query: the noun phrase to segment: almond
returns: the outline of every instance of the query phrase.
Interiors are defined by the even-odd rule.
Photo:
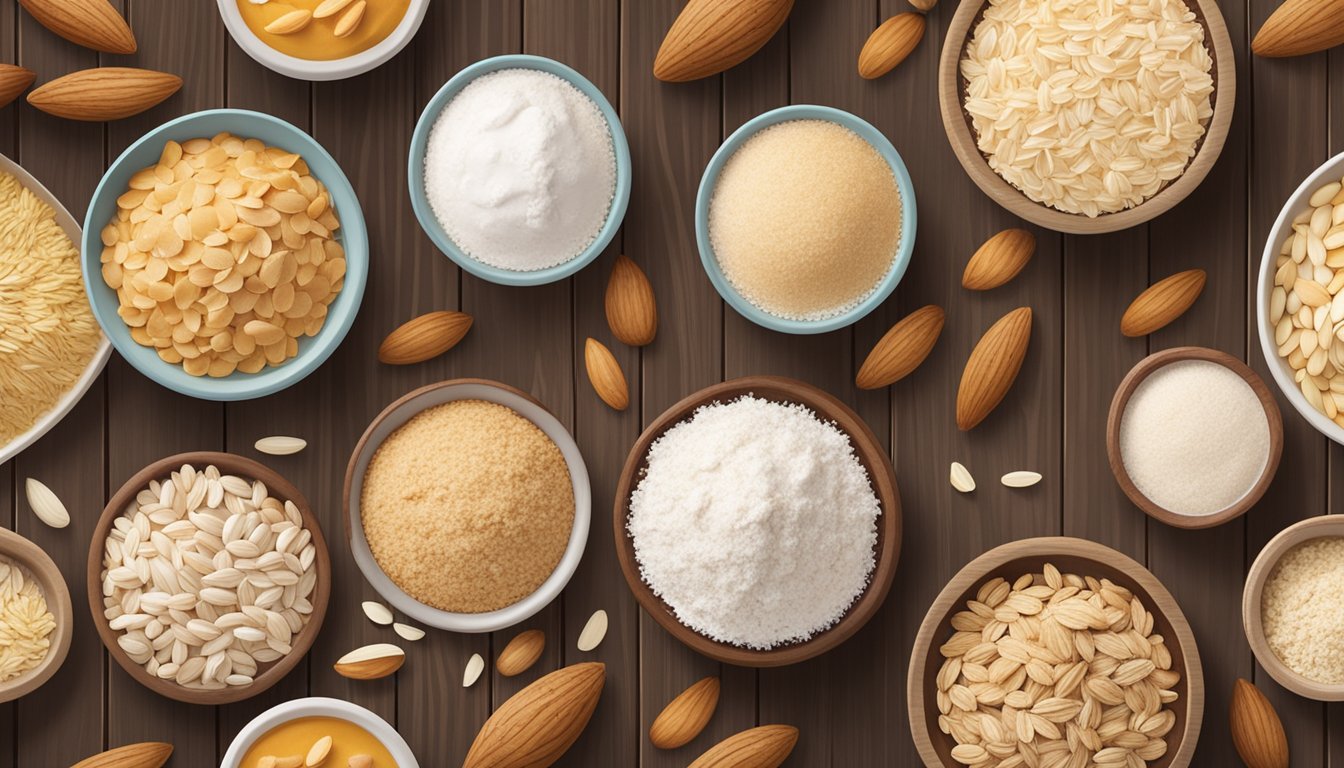
[[[715,712],[720,692],[720,678],[710,676],[702,679],[689,687],[668,703],[652,723],[649,733],[651,743],[659,749],[676,749],[692,741],[706,726]]]
[[[333,32],[336,37],[345,37],[351,34],[360,23],[364,15],[367,3],[366,0],[357,0],[341,17],[335,25]]]
[[[1172,275],[1152,285],[1135,298],[1123,315],[1120,325],[1121,331],[1126,337],[1137,337],[1147,335],[1167,325],[1179,317],[1194,303],[1201,293],[1206,279],[1206,273],[1200,269],[1192,269]]]
[[[799,734],[797,728],[785,725],[766,725],[744,731],[728,738],[711,748],[694,761],[688,768],[776,768],[786,760],[796,744]]]
[[[657,309],[653,290],[645,274],[636,263],[624,255],[619,255],[616,260],[605,292],[605,311],[608,323],[614,336],[624,344],[637,347],[647,345],[655,339],[657,328]]]
[[[13,101],[25,90],[31,85],[35,78],[35,73],[25,68],[11,64],[0,64],[0,107],[7,105]]]
[[[374,762],[372,756],[365,754],[358,754],[350,757],[348,761],[348,768],[374,768]]]
[[[333,740],[330,735],[324,735],[317,740],[310,748],[306,754],[304,761],[305,768],[317,768],[323,764],[330,753],[332,748]]]
[[[129,54],[137,51],[137,44],[133,33],[125,20],[107,0],[20,0],[20,4],[40,23],[51,31],[76,44],[107,53]]]
[[[544,768],[555,763],[583,732],[599,700],[605,681],[605,664],[590,662],[568,666],[542,677],[510,698],[492,714],[482,727],[471,747],[462,768]]]
[[[1252,42],[1252,49],[1255,54],[1265,57],[1284,57],[1301,55],[1325,50],[1344,42],[1344,0],[1287,0],[1274,11],[1257,32]]]
[[[945,319],[943,310],[935,305],[928,305],[913,312],[893,325],[875,345],[860,368],[856,378],[856,385],[862,389],[869,390],[888,386],[913,372],[930,354],[940,335]]]
[[[403,365],[421,362],[443,354],[461,341],[473,324],[473,317],[462,312],[448,311],[436,311],[421,315],[401,325],[386,337],[379,348],[378,357],[382,363],[397,365]]]
[[[33,106],[54,116],[83,121],[104,121],[120,119],[142,112],[160,103],[176,92],[182,85],[181,78],[175,75],[150,70],[122,67],[103,67],[73,72],[44,84],[28,94],[27,100]]]
[[[341,11],[354,0],[323,0],[312,12],[313,19],[321,19],[333,16]]]
[[[515,676],[527,670],[539,660],[545,647],[545,634],[540,630],[534,629],[522,632],[513,638],[500,653],[496,661],[496,670],[505,677]]]
[[[917,13],[907,12],[893,16],[880,25],[867,39],[858,57],[858,72],[864,79],[876,79],[888,73],[902,62],[917,46],[924,35],[926,27],[925,17]]]
[[[405,660],[404,650],[394,645],[381,643],[364,646],[353,651],[340,658],[333,667],[338,674],[351,679],[362,680],[377,679],[391,675],[401,668]]]
[[[629,406],[628,384],[620,366],[608,348],[594,339],[588,338],[585,344],[585,364],[590,382],[594,390],[602,400],[615,410],[622,411]]]
[[[1007,229],[991,237],[973,254],[964,271],[962,281],[963,287],[972,290],[988,290],[1005,284],[1015,277],[1027,264],[1035,253],[1036,241],[1032,233],[1023,229]]]
[[[654,62],[654,75],[660,80],[671,82],[691,81],[719,73],[741,63],[763,47],[786,21],[793,5],[793,0],[690,0],[672,25],[661,45]]]
[[[988,329],[973,349],[964,369],[957,394],[956,419],[959,429],[966,431],[976,426],[1001,402],[1011,387],[1023,363],[1030,339],[1032,312],[1027,306],[1009,312]]]
[[[1231,735],[1236,749],[1247,768],[1288,768],[1290,764],[1289,746],[1283,725],[1273,706],[1257,687],[1244,679],[1237,679],[1230,706]]]
[[[171,744],[159,742],[144,742],[119,747],[85,759],[75,764],[70,768],[159,768],[165,764],[174,750]]]
[[[910,0],[911,5],[920,11],[926,13],[932,10],[937,5],[937,0]]]
[[[278,35],[292,34],[300,31],[308,25],[313,17],[313,13],[305,8],[288,12],[278,17],[266,25],[263,29],[268,33]]]

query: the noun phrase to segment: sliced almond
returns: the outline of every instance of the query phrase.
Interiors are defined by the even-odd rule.
[[[367,618],[374,623],[385,626],[393,624],[394,619],[393,613],[386,606],[379,602],[375,601],[363,601],[361,606]]]
[[[279,35],[292,34],[301,30],[308,25],[314,15],[310,11],[301,9],[289,12],[279,17],[264,27],[266,32]]]
[[[351,34],[361,22],[363,16],[367,5],[366,0],[357,0],[341,17],[338,21],[333,31],[334,35],[338,37],[345,37]]]
[[[291,455],[303,451],[307,444],[305,439],[286,436],[271,436],[257,440],[254,447],[259,452],[271,455]]]
[[[327,735],[318,739],[307,752],[304,763],[305,768],[316,768],[324,763],[330,753],[333,741],[331,736]]]
[[[333,16],[347,7],[354,0],[323,0],[312,13],[313,17],[317,19],[321,19]]]
[[[398,622],[393,624],[393,628],[397,635],[408,641],[419,641],[425,637],[425,631],[419,628]]]
[[[479,654],[473,654],[467,663],[464,669],[463,682],[463,687],[468,688],[475,684],[483,672],[485,665],[483,657]]]
[[[374,762],[372,756],[365,754],[358,754],[350,757],[348,761],[348,768],[374,768]]]
[[[608,616],[604,610],[599,609],[593,613],[585,625],[578,638],[577,643],[578,651],[587,652],[594,650],[603,640],[608,628]]]
[[[966,467],[959,462],[953,461],[950,468],[950,481],[952,486],[958,491],[962,493],[968,493],[975,490],[976,485],[973,477]]]
[[[54,528],[64,528],[70,524],[70,515],[63,504],[53,491],[39,481],[33,478],[27,478],[25,484],[27,500],[35,515],[45,524]]]
[[[392,674],[402,667],[405,660],[404,650],[394,645],[382,643],[364,646],[353,651],[340,658],[334,665],[334,670],[343,676],[352,679],[365,680],[381,678]]]
[[[1004,486],[1015,488],[1023,488],[1032,486],[1040,482],[1042,478],[1042,474],[1032,471],[1021,470],[1010,472],[1002,476],[1001,481]]]

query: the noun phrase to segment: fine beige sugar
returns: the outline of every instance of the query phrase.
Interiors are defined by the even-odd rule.
[[[477,613],[502,609],[533,593],[552,573],[566,550],[576,512],[571,479],[560,448],[534,424],[503,405],[466,399],[435,406],[415,416],[386,439],[370,460],[360,497],[364,532],[376,561],[393,582],[417,600],[443,611]]]
[[[892,266],[900,243],[902,202],[891,167],[874,147],[850,129],[826,120],[796,120],[767,127],[745,142],[723,166],[710,204],[709,231],[714,253],[730,284],[750,302],[770,314],[793,320],[821,320],[841,314],[871,295]]]
[[[1344,581],[1344,537],[1327,537],[1302,543],[1283,555],[1265,585],[1261,604],[1263,627],[1268,645],[1283,663],[1303,676],[1320,683],[1336,685],[1344,682],[1344,595],[1339,587]]]

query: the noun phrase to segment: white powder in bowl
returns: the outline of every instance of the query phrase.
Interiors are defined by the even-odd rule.
[[[1339,589],[1344,580],[1344,538],[1326,537],[1303,542],[1285,553],[1276,565],[1265,585],[1261,605],[1264,634],[1269,647],[1282,662],[1296,672],[1316,682],[1333,685],[1344,683],[1344,593]]]
[[[717,403],[699,408],[691,418],[672,427],[650,446],[647,470],[631,496],[627,525],[645,583],[671,607],[680,622],[719,642],[761,650],[808,639],[836,623],[864,591],[872,574],[880,505],[845,433],[804,407],[746,396],[726,404]]]
[[[535,271],[568,262],[590,246],[606,222],[614,195],[616,172],[615,157],[609,125],[596,103],[567,81],[553,74],[529,69],[508,69],[489,73],[470,82],[445,107],[430,130],[425,160],[425,191],[436,218],[454,243],[468,256],[494,267],[518,271]]]
[[[1167,364],[1147,376],[1136,388],[1120,420],[1120,449],[1124,467],[1139,491],[1154,503],[1174,513],[1194,516],[1213,515],[1235,504],[1250,491],[1262,475],[1268,461],[1270,445],[1268,420],[1258,396],[1240,375],[1222,365],[1204,360],[1188,360]]]

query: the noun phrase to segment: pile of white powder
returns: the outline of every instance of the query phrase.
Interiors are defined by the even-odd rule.
[[[804,407],[746,396],[726,404],[717,403],[699,408],[691,418],[672,427],[650,447],[647,470],[632,495],[627,526],[645,582],[672,608],[681,623],[715,640],[758,650],[807,639],[837,622],[865,589],[874,566],[879,503],[846,435]]]
[[[454,97],[436,119],[429,136],[425,161],[425,190],[434,214],[455,244],[469,256],[491,266],[518,271],[534,271],[568,262],[590,246],[606,222],[614,195],[616,171],[614,150],[609,125],[596,103],[564,79],[538,70],[510,69],[490,73],[473,80]]]
[[[1268,460],[1270,444],[1268,420],[1258,396],[1240,375],[1220,364],[1199,359],[1171,363],[1148,375],[1137,387],[1123,413],[1120,426],[1120,453],[1127,473],[1142,494],[1161,507],[1178,514],[1199,516],[1215,514],[1233,505],[1249,492],[1263,473]]]

